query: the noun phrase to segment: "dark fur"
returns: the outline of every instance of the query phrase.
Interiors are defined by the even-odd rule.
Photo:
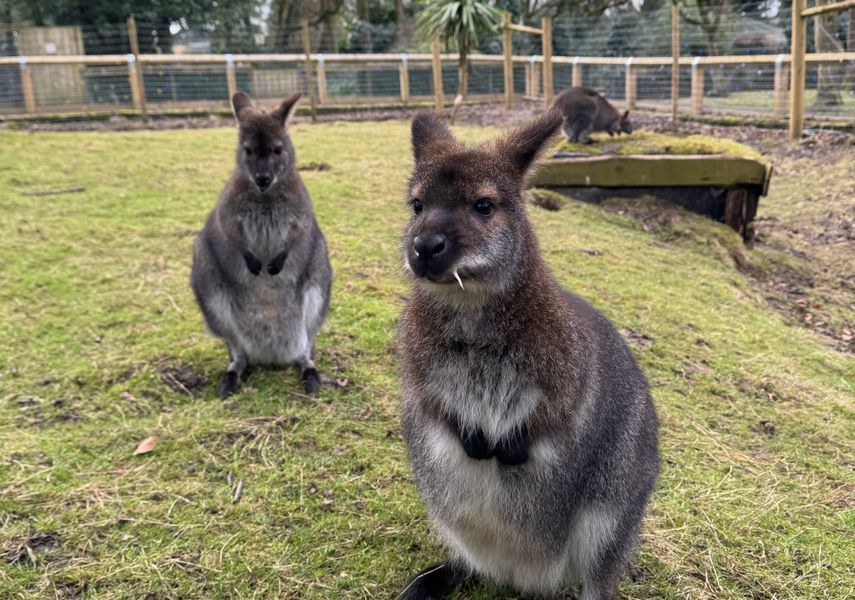
[[[564,117],[565,121],[563,128],[564,135],[570,142],[589,143],[591,132],[604,131],[611,135],[625,133],[630,134],[633,130],[629,117],[628,109],[622,114],[609,103],[602,95],[591,89],[582,87],[570,87],[558,95],[553,102],[553,106],[559,109]]]
[[[414,476],[435,527],[456,561],[455,574],[423,575],[415,578],[401,597],[408,600],[445,595],[447,584],[460,582],[459,569],[527,593],[551,595],[572,583],[582,584],[582,600],[613,599],[618,580],[637,539],[644,511],[658,472],[657,421],[647,384],[621,337],[607,319],[579,297],[562,290],[542,260],[521,197],[526,172],[563,120],[554,110],[492,144],[468,149],[461,146],[437,117],[425,113],[413,121],[414,170],[409,189],[417,209],[403,236],[403,259],[415,283],[399,324],[399,344],[403,389],[403,426]],[[428,259],[420,243],[432,235],[442,237],[441,251]],[[494,208],[490,215],[479,214],[480,198],[489,198]],[[453,277],[456,268],[465,289]]]
[[[325,240],[316,222],[308,193],[296,169],[294,148],[285,126],[288,115],[301,95],[295,93],[269,114],[257,109],[246,94],[239,92],[233,96],[233,107],[239,127],[236,168],[195,243],[191,279],[192,287],[210,331],[226,340],[231,362],[222,377],[218,394],[225,398],[239,387],[243,373],[249,363],[280,365],[296,363],[301,367],[301,380],[307,392],[314,392],[319,387],[319,377],[311,358],[315,338],[328,309],[332,273],[327,255]]]

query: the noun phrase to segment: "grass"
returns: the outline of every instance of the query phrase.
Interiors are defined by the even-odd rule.
[[[563,139],[554,147],[554,152],[562,152],[581,153],[589,155],[706,155],[722,154],[731,156],[748,157],[763,161],[763,155],[751,147],[732,140],[704,135],[672,135],[649,131],[637,131],[630,135],[619,135],[612,137],[605,133],[597,133],[591,136],[596,143],[588,144],[574,143]]]
[[[442,555],[413,486],[400,433],[394,330],[407,285],[400,273],[398,237],[408,215],[402,199],[410,162],[405,122],[299,125],[292,130],[301,165],[327,163],[330,168],[303,173],[330,246],[335,276],[332,311],[318,343],[319,368],[348,382],[344,389],[324,389],[317,399],[300,395],[296,371],[256,371],[238,396],[219,402],[210,386],[195,395],[167,386],[161,372],[190,370],[214,382],[227,360],[222,344],[206,336],[188,285],[191,244],[230,169],[235,135],[232,130],[39,134],[0,132],[0,228],[0,560],[0,598],[392,598],[412,573]],[[557,212],[530,210],[547,261],[563,283],[588,298],[626,332],[651,383],[660,415],[663,471],[647,518],[635,576],[620,585],[624,598],[846,598],[851,594],[855,489],[851,455],[855,361],[775,311],[734,265],[739,239],[725,227],[686,213],[651,228],[612,207],[570,203]],[[85,192],[32,197],[21,192],[85,186]],[[512,599],[513,595],[480,586],[467,597]],[[136,443],[153,434],[158,444],[150,454],[133,456]],[[469,141],[492,135],[490,130],[463,128]],[[750,259],[760,265],[775,258],[754,250]],[[774,213],[784,196],[776,196],[766,206]],[[234,502],[235,481],[243,480],[242,495]]]

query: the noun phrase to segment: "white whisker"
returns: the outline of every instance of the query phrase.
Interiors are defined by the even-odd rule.
[[[455,269],[453,272],[453,274],[459,284],[461,288],[461,289],[465,291],[465,288],[461,278],[459,275],[457,270]]]

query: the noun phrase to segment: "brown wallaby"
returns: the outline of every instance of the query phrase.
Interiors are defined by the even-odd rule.
[[[224,398],[237,390],[248,363],[279,366],[296,363],[301,369],[301,379],[308,394],[316,391],[321,381],[311,359],[316,337],[328,310],[332,275],[325,239],[317,224],[308,192],[297,170],[294,148],[285,126],[287,118],[301,94],[294,94],[269,114],[256,108],[247,94],[238,91],[231,100],[240,131],[236,158],[237,166],[194,245],[191,284],[209,330],[226,341],[231,361],[222,377],[218,392]]]
[[[638,536],[644,511],[658,474],[657,418],[645,379],[614,325],[581,298],[561,288],[542,260],[521,196],[527,171],[563,121],[561,113],[553,109],[490,145],[463,148],[440,119],[428,113],[417,116],[411,125],[415,167],[408,187],[412,217],[403,235],[403,262],[414,283],[399,325],[398,355],[401,363],[403,396],[402,421],[413,474],[435,529],[449,550],[450,559],[416,574],[398,598],[406,600],[444,597],[466,579],[479,577],[525,594],[552,595],[572,584],[581,585],[581,600],[611,600]]]
[[[553,102],[553,106],[558,108],[564,116],[563,132],[568,141],[582,143],[590,143],[590,133],[597,131],[605,131],[611,136],[622,133],[632,134],[633,129],[629,119],[629,110],[622,114],[609,103],[604,97],[595,91],[584,87],[570,87],[558,95]]]

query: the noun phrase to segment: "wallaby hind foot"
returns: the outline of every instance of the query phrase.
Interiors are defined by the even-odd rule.
[[[439,600],[448,596],[469,577],[465,570],[450,562],[443,562],[424,569],[415,575],[397,598],[397,600]]]
[[[320,387],[321,383],[320,380],[320,376],[315,367],[312,367],[302,369],[300,381],[304,388],[306,394],[312,395],[316,393]]]

